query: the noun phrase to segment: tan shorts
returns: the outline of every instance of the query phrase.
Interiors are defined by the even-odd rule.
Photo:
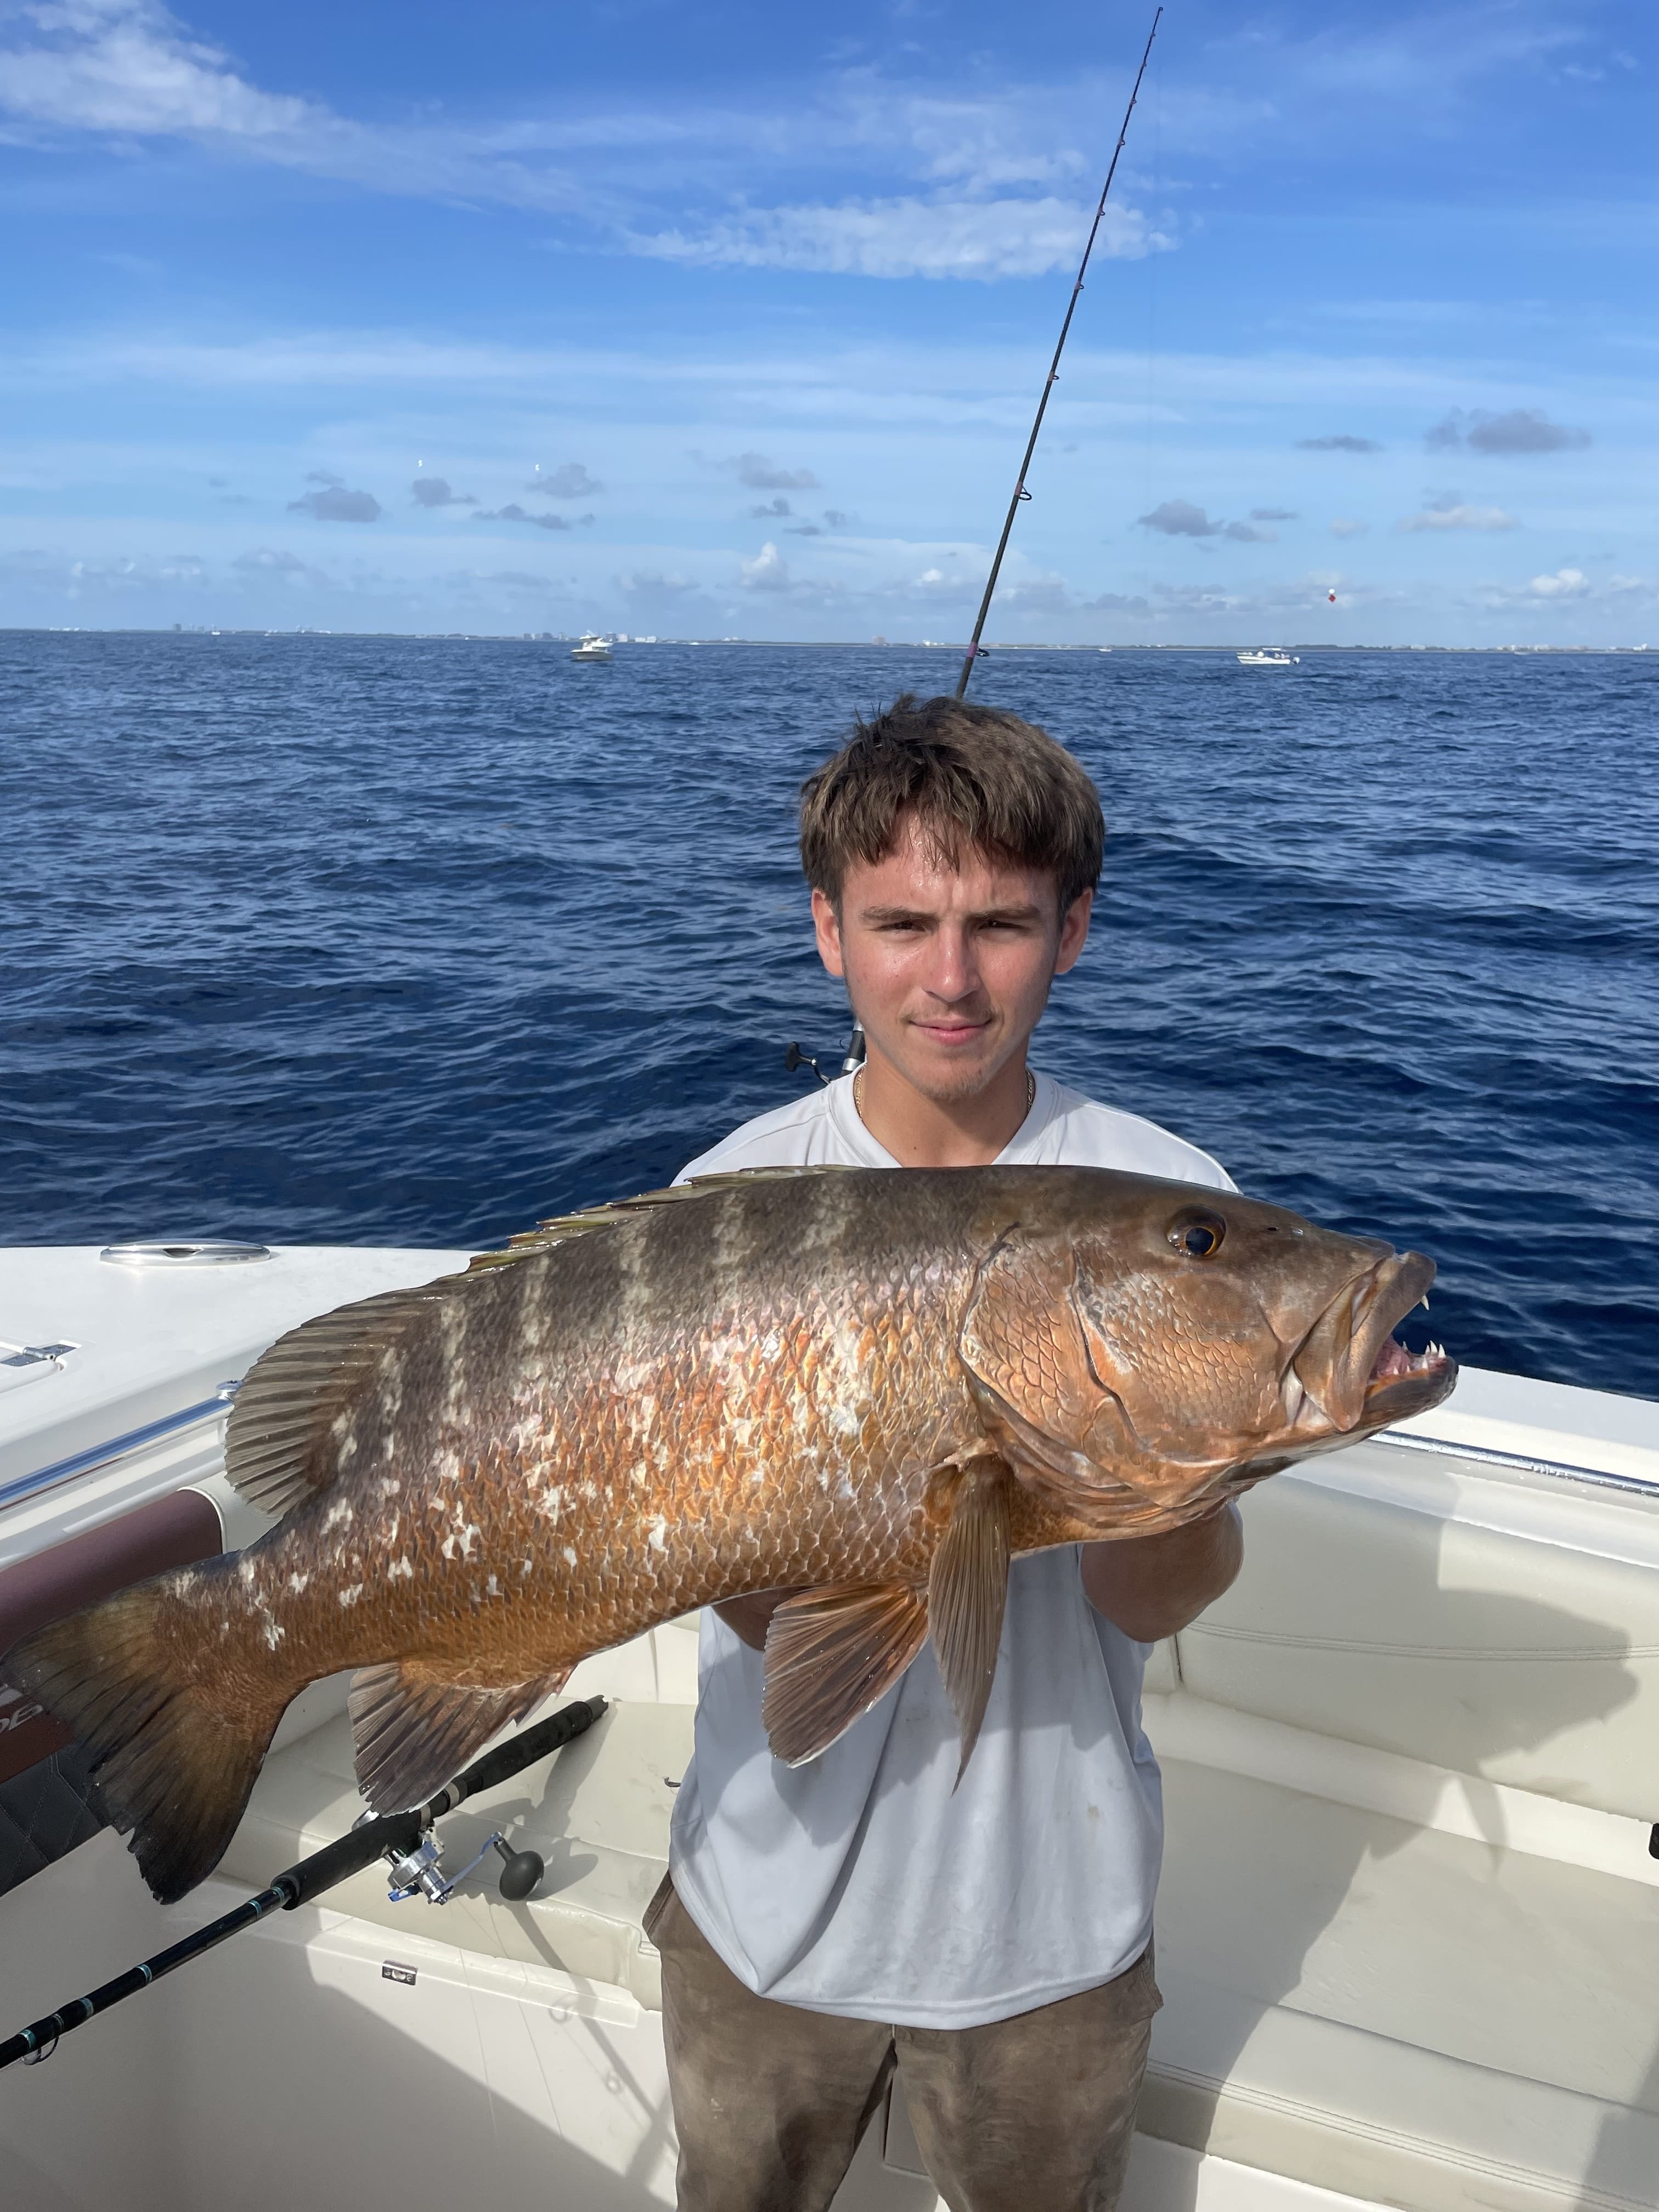
[[[701,1934],[665,1876],[644,1917],[645,1931],[661,1953],[665,2045],[679,2151],[678,2212],[825,2212],[896,2069],[926,2165],[952,2212],[1113,2212],[1122,2185],[1158,1994],[1152,1949],[1110,1984],[988,2026],[954,2030],[912,2028],[829,2015],[755,1996],[732,1974]]]

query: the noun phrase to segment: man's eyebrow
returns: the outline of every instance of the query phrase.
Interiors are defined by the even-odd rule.
[[[895,922],[929,922],[938,918],[931,910],[878,904],[861,907],[859,910],[860,919],[867,924],[880,925]],[[1043,909],[1036,902],[1009,902],[975,909],[965,918],[971,921],[998,920],[1022,921],[1042,918]]]

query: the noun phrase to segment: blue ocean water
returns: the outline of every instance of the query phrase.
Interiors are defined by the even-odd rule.
[[[0,1242],[61,1242],[155,1234],[484,1246],[558,1208],[659,1183],[720,1134],[812,1080],[782,1066],[788,1040],[837,1048],[847,1013],[814,957],[791,836],[795,787],[861,708],[954,682],[954,657],[916,647],[629,647],[603,667],[530,641],[0,633]],[[1246,1189],[1436,1256],[1435,1330],[1464,1361],[1659,1396],[1659,659],[1313,653],[1285,674],[1241,669],[1231,654],[995,654],[976,672],[975,695],[1036,719],[1080,755],[1103,789],[1111,836],[1091,950],[1057,991],[1034,1057],[1063,1080],[1171,1126],[1220,1157]]]

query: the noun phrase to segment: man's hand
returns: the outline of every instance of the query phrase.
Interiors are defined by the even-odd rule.
[[[772,1615],[781,1603],[798,1592],[787,1588],[747,1595],[716,1603],[713,1610],[752,1649],[763,1651]]]
[[[1182,1630],[1233,1583],[1242,1564],[1243,1550],[1242,1522],[1236,1506],[1230,1502],[1198,1520],[1158,1535],[1085,1544],[1081,1553],[1084,1591],[1096,1609],[1134,1640],[1151,1644]]]

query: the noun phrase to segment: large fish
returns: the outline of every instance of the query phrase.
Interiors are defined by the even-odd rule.
[[[1066,1542],[1168,1530],[1294,1460],[1356,1439],[1443,1397],[1455,1370],[1437,1349],[1413,1358],[1390,1334],[1429,1286],[1433,1264],[1233,1194],[1090,1168],[990,1168],[946,1171],[773,1170],[718,1178],[554,1222],[459,1275],[339,1310],[284,1336],[250,1371],[228,1424],[228,1474],[246,1498],[283,1517],[245,1552],[162,1575],[35,1634],[0,1662],[0,1679],[40,1698],[93,1753],[102,1795],[157,1897],[174,1899],[209,1874],[229,1841],[284,1707],[311,1680],[349,1667],[359,1783],[377,1811],[425,1802],[484,1740],[558,1686],[579,1660],[712,1601],[789,1587],[768,1635],[764,1717],[775,1753],[793,1764],[818,1754],[898,1678],[931,1633],[969,1756],[989,1695],[1011,1556]]]

